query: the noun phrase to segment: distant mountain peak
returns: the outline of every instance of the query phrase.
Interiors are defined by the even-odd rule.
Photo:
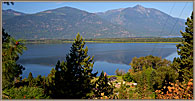
[[[146,8],[140,5],[137,5],[133,7],[133,9],[141,13],[142,14],[147,14],[149,9]]]
[[[141,5],[136,5],[132,7],[128,7],[121,11],[116,10],[113,12],[111,12],[99,13],[99,16],[104,19],[112,23],[120,25],[128,30],[129,32],[134,33],[135,33],[135,36],[157,36],[159,35],[163,25],[168,17],[169,17],[169,21],[166,22],[169,24],[166,24],[166,29],[164,33],[168,33],[169,34],[172,27],[173,23],[175,23],[175,18],[174,18],[167,14],[157,9],[153,8],[148,8],[144,7]],[[179,20],[178,22],[177,29],[171,34],[173,35],[177,35],[181,34],[177,31],[179,30],[183,30],[184,26],[184,20]]]
[[[145,9],[143,6],[138,4],[139,5],[137,5],[132,8],[139,9]]]
[[[65,9],[63,8],[68,9],[77,9],[69,6],[65,6],[58,9]]]
[[[15,10],[9,9],[6,10],[9,11],[13,11]]]
[[[4,10],[2,11],[13,12],[18,12],[11,9],[6,9],[8,10]]]
[[[13,13],[17,13],[24,14],[24,13],[17,11],[16,11],[12,9],[6,9],[8,10],[3,10],[4,12]]]
[[[8,9],[6,10],[2,10],[2,12],[3,18],[2,16],[3,20],[11,18],[17,16],[25,15],[25,13],[19,12],[12,9]]]

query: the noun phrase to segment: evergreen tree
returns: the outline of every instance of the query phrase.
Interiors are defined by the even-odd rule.
[[[4,29],[2,29],[2,87],[3,89],[7,87],[8,87],[13,84],[13,80],[14,82],[20,75],[24,69],[25,68],[21,65],[16,63],[16,62],[19,58],[19,54],[20,55],[24,52],[22,51],[27,49],[26,48],[22,42],[24,41],[20,40],[16,40],[7,33],[6,33]]]
[[[102,71],[100,76],[98,80],[97,80],[95,84],[96,84],[96,87],[94,91],[95,97],[102,97],[102,95],[100,94],[104,93],[104,96],[108,96],[109,97],[112,93],[113,95],[113,90],[114,88],[111,82],[110,83],[106,75],[105,76],[103,71]]]
[[[93,63],[93,57],[88,56],[88,47],[84,48],[85,43],[82,37],[81,37],[79,33],[78,33],[73,43],[69,54],[66,55],[66,61],[61,61],[63,62],[58,61],[58,62],[55,69],[56,70],[55,77],[55,92],[53,96],[54,98],[58,98],[62,99],[63,98],[70,98],[68,99],[75,98],[73,99],[87,98],[88,92],[89,94],[92,90],[94,84],[90,81],[96,76],[97,73],[92,73],[94,61]]]
[[[35,80],[35,86],[39,86],[42,87],[42,84],[41,84],[43,80],[41,76],[42,75],[38,75],[36,79]]]
[[[2,28],[2,43],[8,42],[9,41],[10,35],[4,31],[6,30]]]
[[[55,98],[54,94],[53,94],[55,91],[55,75],[56,71],[53,67],[52,70],[51,70],[49,75],[47,76],[46,80],[46,84],[44,84],[45,86],[44,85],[45,92],[47,95],[53,98]]]
[[[32,87],[33,85],[34,79],[31,72],[30,71],[28,78],[29,86]]]
[[[187,22],[185,24],[188,26],[185,28],[185,32],[180,31],[183,37],[182,43],[177,45],[177,50],[179,56],[180,54],[180,57],[176,58],[175,57],[172,65],[178,72],[179,74],[179,79],[180,83],[182,81],[188,81],[193,78],[193,11],[191,17],[192,18],[187,18]]]
[[[146,73],[146,67],[144,65],[142,68],[143,70],[139,72],[141,72],[137,82],[138,83],[137,86],[138,89],[137,90],[138,93],[140,98],[143,98],[147,96],[148,84]]]
[[[133,76],[134,79],[137,84],[136,91],[138,94],[138,98],[142,99],[145,98],[149,97],[149,94],[151,94],[153,88],[152,87],[152,79],[153,79],[152,75],[153,71],[154,71],[156,70],[151,67],[146,68],[144,65],[142,68],[142,71],[134,72],[132,76]]]

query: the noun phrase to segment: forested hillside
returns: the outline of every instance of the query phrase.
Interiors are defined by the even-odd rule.
[[[152,8],[145,8],[139,5],[133,7],[124,8],[122,9],[110,10],[106,12],[96,13],[91,13],[78,9],[70,7],[65,7],[44,11],[33,14],[26,14],[12,10],[3,10],[3,26],[6,30],[8,32],[17,39],[21,38],[26,39],[54,39],[58,38],[71,39],[77,36],[72,33],[79,33],[87,39],[90,38],[116,38],[139,37],[149,37],[172,36],[180,36],[179,31],[184,29],[184,20],[182,19],[171,17],[171,16],[156,9]]]
[[[137,6],[131,7],[118,9],[106,11],[107,12],[103,12],[95,13],[98,15],[104,19],[105,19],[115,24],[121,25],[123,27],[127,29],[128,29],[128,31],[135,34],[135,36],[142,36],[140,37],[149,36],[179,36],[179,32],[180,30],[184,30],[184,24],[185,20],[183,19],[175,18],[159,10],[152,8],[146,8],[140,5],[135,5]]]

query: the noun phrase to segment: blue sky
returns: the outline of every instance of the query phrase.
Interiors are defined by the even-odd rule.
[[[184,19],[185,19],[190,16],[192,11],[193,11],[193,2],[15,2],[14,6],[12,5],[8,6],[3,4],[2,9],[4,10],[8,9],[12,9],[18,11],[30,14],[35,13],[46,10],[53,9],[66,6],[72,7],[87,11],[92,13],[97,12],[103,12],[108,10],[121,8],[132,7],[136,6],[138,4],[143,6],[147,8],[154,8],[162,11],[174,17],[178,17]],[[172,8],[172,12],[171,10]],[[183,13],[182,11],[183,9]]]

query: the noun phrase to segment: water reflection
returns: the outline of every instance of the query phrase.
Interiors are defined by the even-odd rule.
[[[107,72],[111,75],[114,75],[116,68],[127,70],[130,68],[129,64],[131,61],[133,57],[138,57],[150,55],[157,56],[162,56],[160,57],[165,58],[168,56],[172,54],[172,55],[172,58],[178,54],[173,54],[174,53],[176,52],[176,43],[88,43],[85,45],[89,47],[88,48],[89,52],[88,51],[89,56],[94,56],[94,60],[95,62],[94,66],[94,70],[98,70],[100,72],[103,70]],[[24,75],[23,73],[23,77],[27,75],[29,71],[36,71],[35,75],[40,74],[44,75],[44,73],[48,74],[50,71],[52,67],[54,67],[58,60],[65,60],[65,55],[69,52],[71,45],[70,43],[67,43],[63,44],[27,44],[27,46],[28,50],[24,52],[24,53],[20,58],[18,62],[25,66],[26,69]]]

